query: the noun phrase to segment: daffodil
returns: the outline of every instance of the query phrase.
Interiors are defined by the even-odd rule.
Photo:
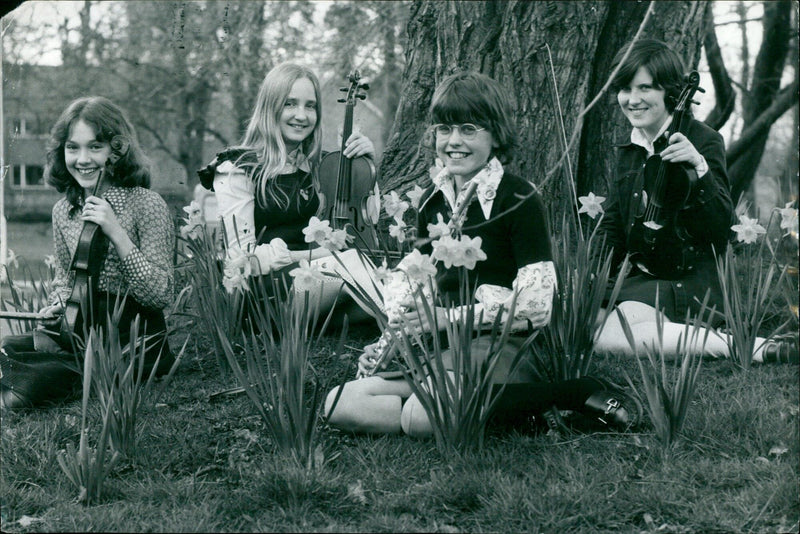
[[[332,251],[341,251],[347,247],[347,243],[353,239],[353,236],[349,235],[345,229],[331,231],[327,239],[324,240],[321,244],[322,247]]]
[[[398,221],[402,220],[403,215],[409,207],[409,203],[400,198],[396,191],[392,191],[389,194],[383,195],[384,207],[385,212],[391,217]]]
[[[795,203],[791,201],[786,204],[784,208],[778,210],[781,216],[780,228],[786,231],[786,235],[792,235],[797,237],[798,233],[798,209],[790,207]]]
[[[405,232],[407,225],[401,220],[396,220],[397,224],[391,225],[389,227],[389,235],[394,238],[400,243],[404,243],[406,236]]]
[[[321,220],[313,215],[310,219],[308,224],[302,231],[305,243],[316,243],[321,246],[325,241],[329,239],[332,231],[329,221],[325,220]]]
[[[399,270],[405,272],[409,279],[422,284],[426,283],[429,278],[436,275],[436,268],[433,264],[429,255],[420,253],[416,248],[413,251],[403,258],[397,268]]]
[[[296,291],[308,291],[313,289],[324,280],[322,273],[316,265],[312,265],[306,260],[301,260],[298,267],[290,271],[288,274],[294,278],[293,286]]]
[[[605,213],[602,207],[602,203],[607,199],[601,196],[597,196],[591,191],[588,195],[579,197],[578,199],[581,204],[581,206],[577,213],[586,213],[590,218],[595,219],[600,214]]]
[[[421,198],[425,190],[421,187],[419,185],[415,185],[413,190],[406,192],[406,195],[410,202],[411,206],[414,210],[418,209]]]
[[[375,279],[381,284],[385,284],[389,279],[391,270],[388,267],[387,261],[384,259],[381,265],[377,267],[374,272]]]
[[[445,222],[441,213],[437,213],[437,223],[429,223],[427,226],[427,230],[430,237],[434,239],[451,234],[449,223]]]
[[[739,215],[739,224],[733,225],[731,228],[736,234],[737,241],[747,243],[755,243],[757,240],[759,235],[766,234],[766,229],[758,223],[757,219],[748,217],[742,214],[743,215]]]
[[[432,242],[433,251],[431,256],[434,260],[443,262],[446,268],[452,267],[460,254],[459,241],[447,234]]]
[[[372,192],[367,196],[365,208],[367,217],[373,225],[379,224],[380,210],[381,206],[378,185],[376,184]]]
[[[470,270],[475,268],[477,261],[483,261],[487,259],[486,254],[481,250],[482,241],[481,237],[470,238],[470,236],[462,235],[458,243],[458,250],[457,261],[452,264],[457,267],[462,266]]]

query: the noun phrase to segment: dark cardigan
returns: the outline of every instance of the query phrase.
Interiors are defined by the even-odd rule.
[[[551,248],[544,207],[532,184],[513,174],[505,173],[498,186],[491,210],[489,223],[476,226],[487,221],[476,197],[469,205],[463,229],[465,235],[482,238],[482,250],[487,256],[486,260],[477,262],[475,269],[470,272],[470,283],[491,284],[511,288],[519,268],[532,263],[552,260]],[[431,186],[422,197],[427,200],[420,212],[418,234],[422,238],[428,237],[427,225],[437,222],[436,214],[441,213],[446,221],[451,217],[450,208],[442,192]],[[452,296],[458,292],[458,268],[445,269],[441,267],[437,279],[439,290]],[[432,247],[428,244],[419,249],[424,253],[431,253]]]

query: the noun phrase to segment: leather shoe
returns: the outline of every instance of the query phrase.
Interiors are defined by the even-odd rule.
[[[626,430],[636,424],[641,416],[641,409],[636,399],[608,389],[602,389],[589,396],[585,402],[581,413],[597,420],[607,426],[620,430]]]
[[[800,351],[798,348],[798,337],[794,337],[786,339],[778,339],[767,341],[762,353],[763,357],[763,363],[779,363],[796,364],[800,363]]]

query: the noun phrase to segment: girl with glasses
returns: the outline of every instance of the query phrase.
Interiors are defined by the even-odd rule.
[[[486,258],[469,271],[470,285],[477,280],[475,316],[482,310],[485,326],[490,326],[501,309],[509,304],[513,289],[518,291],[515,316],[503,318],[526,326],[510,339],[500,357],[495,382],[507,384],[496,409],[495,416],[520,422],[556,406],[563,410],[575,410],[600,417],[617,427],[627,427],[634,418],[622,405],[622,398],[601,380],[589,377],[557,383],[536,382],[529,362],[524,362],[511,374],[510,363],[528,335],[527,323],[538,329],[550,321],[555,275],[544,208],[530,181],[507,171],[505,166],[511,162],[516,130],[510,103],[502,87],[488,76],[472,72],[463,72],[446,77],[435,91],[430,110],[434,124],[431,129],[433,149],[444,167],[422,196],[418,228],[420,238],[429,237],[428,225],[436,223],[440,216],[447,221],[465,200],[465,192],[475,183],[475,198],[466,204],[463,233],[471,238],[480,237]],[[426,413],[406,381],[378,374],[344,384],[337,404],[330,410],[340,388],[329,393],[325,409],[331,425],[350,431],[372,433],[404,433],[419,437],[431,436],[432,430]],[[447,296],[457,302],[459,291],[459,268],[442,268],[437,272],[436,283],[442,303]],[[405,324],[428,332],[432,327],[424,315],[413,309],[391,327]],[[375,366],[374,347],[368,346],[359,361],[360,370],[368,376]],[[473,340],[472,357],[486,353],[486,337]],[[435,309],[438,324],[442,329],[448,320],[446,308],[440,303]],[[441,354],[446,368],[451,365],[450,352]],[[431,245],[424,245],[420,252],[431,253]]]

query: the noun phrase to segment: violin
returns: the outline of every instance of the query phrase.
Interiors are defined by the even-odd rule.
[[[693,261],[696,257],[695,248],[688,241],[690,236],[678,220],[678,214],[685,206],[690,196],[692,183],[697,179],[695,168],[686,162],[675,163],[663,161],[660,155],[654,154],[647,159],[644,168],[644,189],[641,194],[641,203],[628,239],[628,249],[631,253],[631,261],[644,271],[660,279],[672,280],[680,278],[693,269]],[[677,99],[673,115],[672,131],[682,133],[686,126],[690,104],[695,102],[691,99],[697,91],[705,92],[699,85],[700,77],[696,70],[685,77],[685,85]]]
[[[88,297],[97,293],[97,284],[102,266],[108,250],[108,239],[98,224],[85,220],[79,239],[77,247],[71,262],[70,270],[74,272],[74,281],[69,298],[64,303],[64,309],[60,324],[59,338],[63,346],[72,346],[74,335],[80,333],[85,323],[84,315],[87,305],[91,306],[93,299]],[[94,187],[92,195],[96,195],[103,179],[114,172],[114,167],[118,160],[128,152],[130,142],[125,136],[117,135],[112,138],[110,142],[111,152],[103,168]]]
[[[347,97],[337,101],[345,104],[345,113],[341,149],[327,154],[322,158],[319,171],[320,191],[319,195],[324,217],[328,219],[333,229],[346,229],[350,235],[354,237],[359,247],[369,249],[375,249],[378,243],[374,225],[367,214],[367,201],[376,184],[376,169],[371,158],[364,156],[351,159],[343,156],[346,141],[352,133],[353,121],[353,111],[357,100],[365,100],[369,85],[361,81],[361,75],[357,69],[348,75],[350,86],[341,88],[341,92],[347,92]]]

